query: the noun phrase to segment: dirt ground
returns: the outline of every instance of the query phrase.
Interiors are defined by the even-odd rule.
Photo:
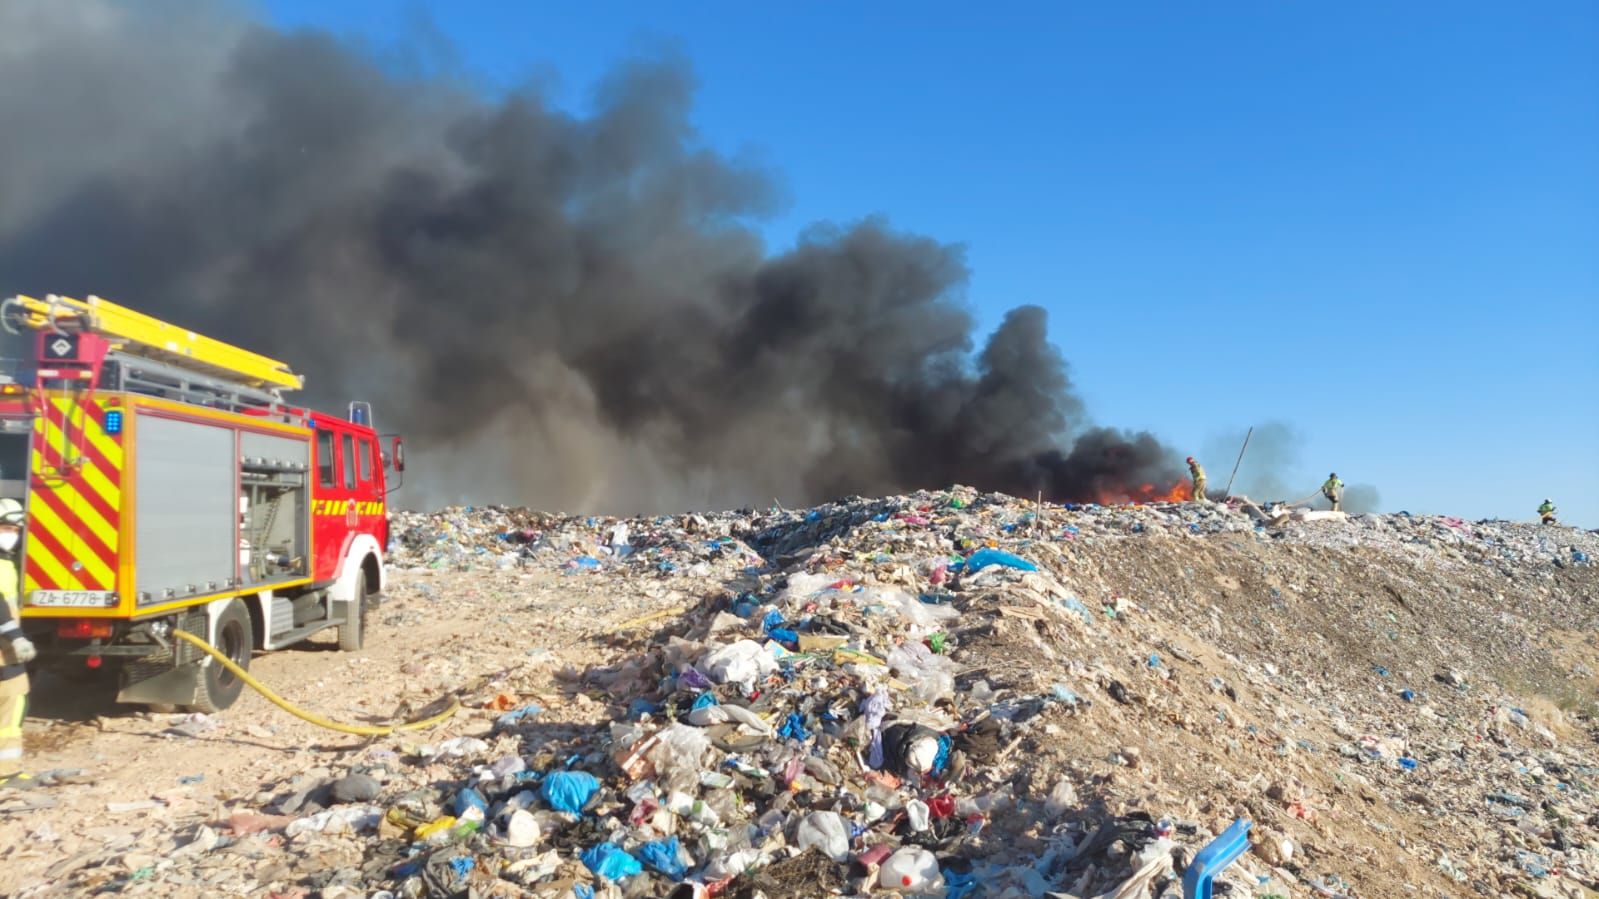
[[[231,808],[257,806],[260,791],[302,772],[339,764],[402,738],[362,738],[322,730],[289,716],[249,690],[234,707],[208,719],[117,705],[104,685],[84,685],[46,674],[38,678],[24,729],[30,770],[71,772],[60,785],[41,787],[0,804],[0,896],[76,894],[63,885],[90,866],[104,870],[106,881],[136,874],[154,861],[175,834],[205,821],[226,820]],[[618,597],[594,591],[579,578],[516,572],[393,573],[384,605],[373,611],[366,648],[359,653],[340,653],[331,631],[297,648],[255,655],[250,671],[292,702],[343,722],[376,723],[411,714],[447,691],[515,678],[519,697],[543,687],[547,704],[555,701],[553,675],[567,664],[583,668],[619,652],[607,637],[615,624],[681,601],[677,593]],[[431,732],[404,734],[407,742],[436,742],[456,735],[483,733],[495,712],[469,708]]]

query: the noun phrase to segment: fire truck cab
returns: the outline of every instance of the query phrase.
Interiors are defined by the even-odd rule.
[[[244,683],[199,650],[171,636],[175,628],[200,636],[245,669],[254,651],[283,648],[334,627],[342,650],[362,648],[369,609],[384,586],[389,474],[404,471],[403,445],[396,436],[385,447],[366,403],[351,403],[345,415],[330,415],[286,405],[281,394],[302,387],[302,379],[282,364],[99,299],[16,297],[0,303],[0,323],[13,332],[34,334],[35,356],[14,381],[0,385],[0,495],[24,503],[26,527],[18,554],[18,596],[24,627],[52,667],[75,674],[115,674],[121,702],[172,704],[203,712],[224,709],[239,696]]]

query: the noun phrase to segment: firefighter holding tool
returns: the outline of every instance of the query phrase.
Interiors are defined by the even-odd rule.
[[[22,771],[22,726],[29,686],[25,665],[35,657],[35,649],[21,629],[18,602],[20,575],[19,553],[24,515],[23,506],[16,499],[4,498],[0,500],[0,601],[0,662],[0,789],[25,789],[34,785],[31,777]]]

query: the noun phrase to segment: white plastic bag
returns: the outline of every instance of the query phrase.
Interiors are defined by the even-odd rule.
[[[771,654],[758,643],[752,640],[742,640],[711,650],[702,660],[700,668],[709,677],[718,683],[736,683],[748,689],[752,688],[756,681],[777,670],[778,666]]]
[[[842,818],[838,813],[830,811],[814,811],[803,817],[796,828],[795,843],[802,850],[816,848],[833,861],[841,863],[849,859],[849,842],[847,829]]]
[[[910,685],[912,694],[929,703],[953,695],[955,664],[952,660],[936,654],[919,642],[908,642],[891,650],[886,660],[896,676]]]

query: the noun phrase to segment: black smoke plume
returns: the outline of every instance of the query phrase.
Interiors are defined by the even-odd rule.
[[[763,247],[754,223],[780,206],[783,191],[771,173],[706,147],[690,124],[694,83],[687,65],[669,55],[619,65],[581,116],[551,106],[533,86],[491,100],[454,77],[385,65],[323,33],[273,31],[221,3],[8,0],[0,12],[0,292],[97,294],[288,361],[309,377],[307,399],[338,409],[351,396],[375,401],[380,427],[410,440],[412,501],[519,501],[560,508],[623,511],[791,502],[959,483],[1068,501],[1115,495],[1129,484],[1178,482],[1182,466],[1154,438],[1089,427],[1039,307],[1014,308],[979,350],[963,294],[968,275],[960,247],[897,232],[881,221],[813,228],[792,248],[773,254]]]

